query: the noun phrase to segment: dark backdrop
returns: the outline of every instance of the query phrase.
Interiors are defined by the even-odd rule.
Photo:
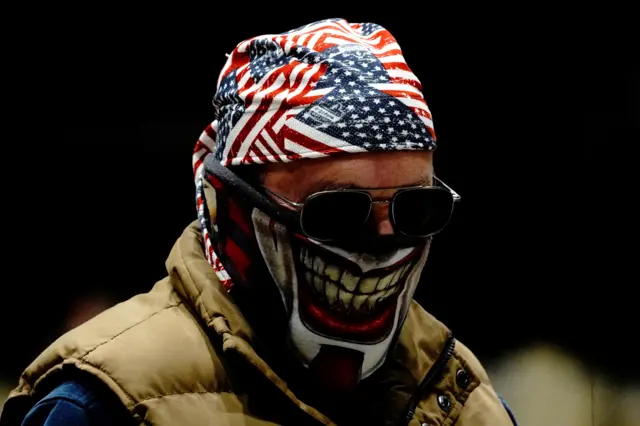
[[[32,187],[38,212],[28,225],[19,226],[20,256],[27,263],[10,287],[0,318],[7,331],[0,374],[13,377],[64,328],[63,321],[76,301],[100,293],[109,295],[112,303],[148,289],[164,275],[164,260],[182,229],[196,217],[190,155],[197,137],[210,120],[216,80],[226,56],[239,41],[255,35],[285,31],[320,18],[342,16],[353,22],[376,22],[388,28],[397,38],[413,71],[421,79],[440,143],[436,156],[436,172],[464,197],[449,228],[436,239],[417,299],[485,360],[525,343],[542,340],[557,343],[601,369],[627,377],[638,373],[634,354],[620,349],[638,325],[635,262],[636,245],[632,224],[635,189],[631,183],[636,161],[631,148],[638,143],[638,70],[631,37],[616,20],[553,19],[502,11],[462,20],[459,16],[405,12],[401,17],[383,13],[306,13],[304,6],[295,17],[261,11],[242,17],[247,11],[221,11],[174,6],[133,14],[128,11],[77,11],[57,27],[61,38],[46,69],[55,75],[59,97],[45,107],[58,118],[61,143],[44,134],[43,167]]]

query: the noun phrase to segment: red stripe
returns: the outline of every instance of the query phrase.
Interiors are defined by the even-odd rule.
[[[237,224],[238,224],[244,233],[250,236],[253,235],[252,229],[250,224],[248,223],[246,218],[244,214],[237,204],[233,199],[229,199],[229,210],[228,210],[230,218]]]
[[[382,63],[382,64],[386,70],[400,70],[407,71],[413,73],[412,71],[406,63],[398,62],[392,62],[388,63]]]
[[[276,153],[262,136],[260,135],[258,138],[264,148],[268,153],[271,157],[279,161],[282,161],[280,155]],[[269,130],[268,128],[267,131]]]
[[[243,144],[250,143],[254,142],[246,140],[248,135],[255,127],[264,114],[269,108],[275,97],[286,90],[290,90],[288,79],[287,78],[280,88],[268,94],[261,102],[234,140],[231,147],[227,158],[235,158]],[[275,83],[280,75],[289,75],[297,63],[291,62],[271,75],[268,82],[259,90],[253,93],[261,93],[268,89],[271,85]],[[283,99],[278,107],[278,111],[267,123],[267,127],[281,116],[286,110],[290,108],[286,99]]]
[[[216,133],[214,129],[212,127],[209,123],[205,129],[205,132],[207,135],[208,136],[215,141],[216,139]]]
[[[207,175],[206,177],[207,179],[212,185],[216,191],[220,191],[223,189],[223,185],[221,181],[216,178],[215,176],[211,175]]]
[[[227,238],[225,242],[225,252],[227,256],[233,260],[233,264],[243,280],[246,280],[246,272],[251,263],[248,257],[232,239]]]
[[[297,131],[285,126],[284,137],[306,148],[317,152],[321,152],[325,154],[331,154],[341,153],[346,152],[338,148],[332,147],[309,137]],[[296,153],[292,153],[292,154],[300,155]]]
[[[419,81],[405,78],[397,77],[391,77],[391,82],[397,84],[408,84],[415,87],[419,90],[423,90],[420,82]]]
[[[332,33],[328,34],[323,34],[327,38],[331,37],[332,38],[341,39],[345,41],[348,41],[355,44],[362,44],[362,40],[357,40],[359,39],[353,38],[356,36],[349,36],[345,34],[339,34]],[[366,45],[371,47],[375,49],[380,49],[384,47],[386,39],[381,37],[381,40],[377,44],[367,43]],[[330,43],[323,39],[322,44],[328,47],[332,47],[338,44]],[[321,43],[316,43],[319,44]]]

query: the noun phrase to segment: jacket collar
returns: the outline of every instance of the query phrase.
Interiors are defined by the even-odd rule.
[[[204,322],[213,331],[222,338],[224,351],[232,350],[238,353],[283,391],[291,400],[322,423],[333,424],[328,418],[316,410],[297,399],[283,381],[255,350],[253,344],[256,338],[254,332],[219,280],[204,256],[202,240],[199,224],[196,220],[183,233],[174,246],[166,262],[166,266],[174,289],[180,297]],[[384,365],[370,377],[364,380],[359,388],[364,388],[363,394],[365,399],[375,395],[366,389],[375,390],[376,397],[392,398],[396,400],[394,405],[398,408],[407,402],[443,350],[450,331],[440,322],[421,308],[417,303],[413,302],[394,348]],[[394,391],[395,395],[386,394]]]

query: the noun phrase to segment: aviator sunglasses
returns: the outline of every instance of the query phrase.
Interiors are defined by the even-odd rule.
[[[451,218],[454,204],[461,199],[460,195],[439,179],[434,176],[433,185],[390,188],[356,189],[351,188],[328,190],[313,193],[300,202],[293,201],[261,185],[256,188],[236,174],[229,168],[223,166],[210,156],[205,162],[206,171],[224,182],[239,196],[246,199],[253,205],[278,221],[309,238],[322,242],[334,242],[376,240],[389,238],[370,235],[367,229],[373,204],[388,204],[389,218],[396,234],[392,237],[398,243],[414,244],[436,234],[444,229]],[[390,199],[378,200],[371,196],[372,192],[396,190]]]

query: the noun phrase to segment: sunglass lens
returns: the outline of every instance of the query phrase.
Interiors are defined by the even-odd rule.
[[[416,188],[402,191],[396,194],[392,207],[392,211],[393,217],[397,231],[409,236],[416,237],[427,236],[438,232],[444,228],[448,222],[451,216],[453,204],[453,198],[450,192],[443,188]]]
[[[368,218],[371,204],[371,199],[366,193],[333,191],[327,191],[312,195],[306,200],[301,217],[301,222],[303,230],[309,237],[320,240],[347,239],[359,233]]]

